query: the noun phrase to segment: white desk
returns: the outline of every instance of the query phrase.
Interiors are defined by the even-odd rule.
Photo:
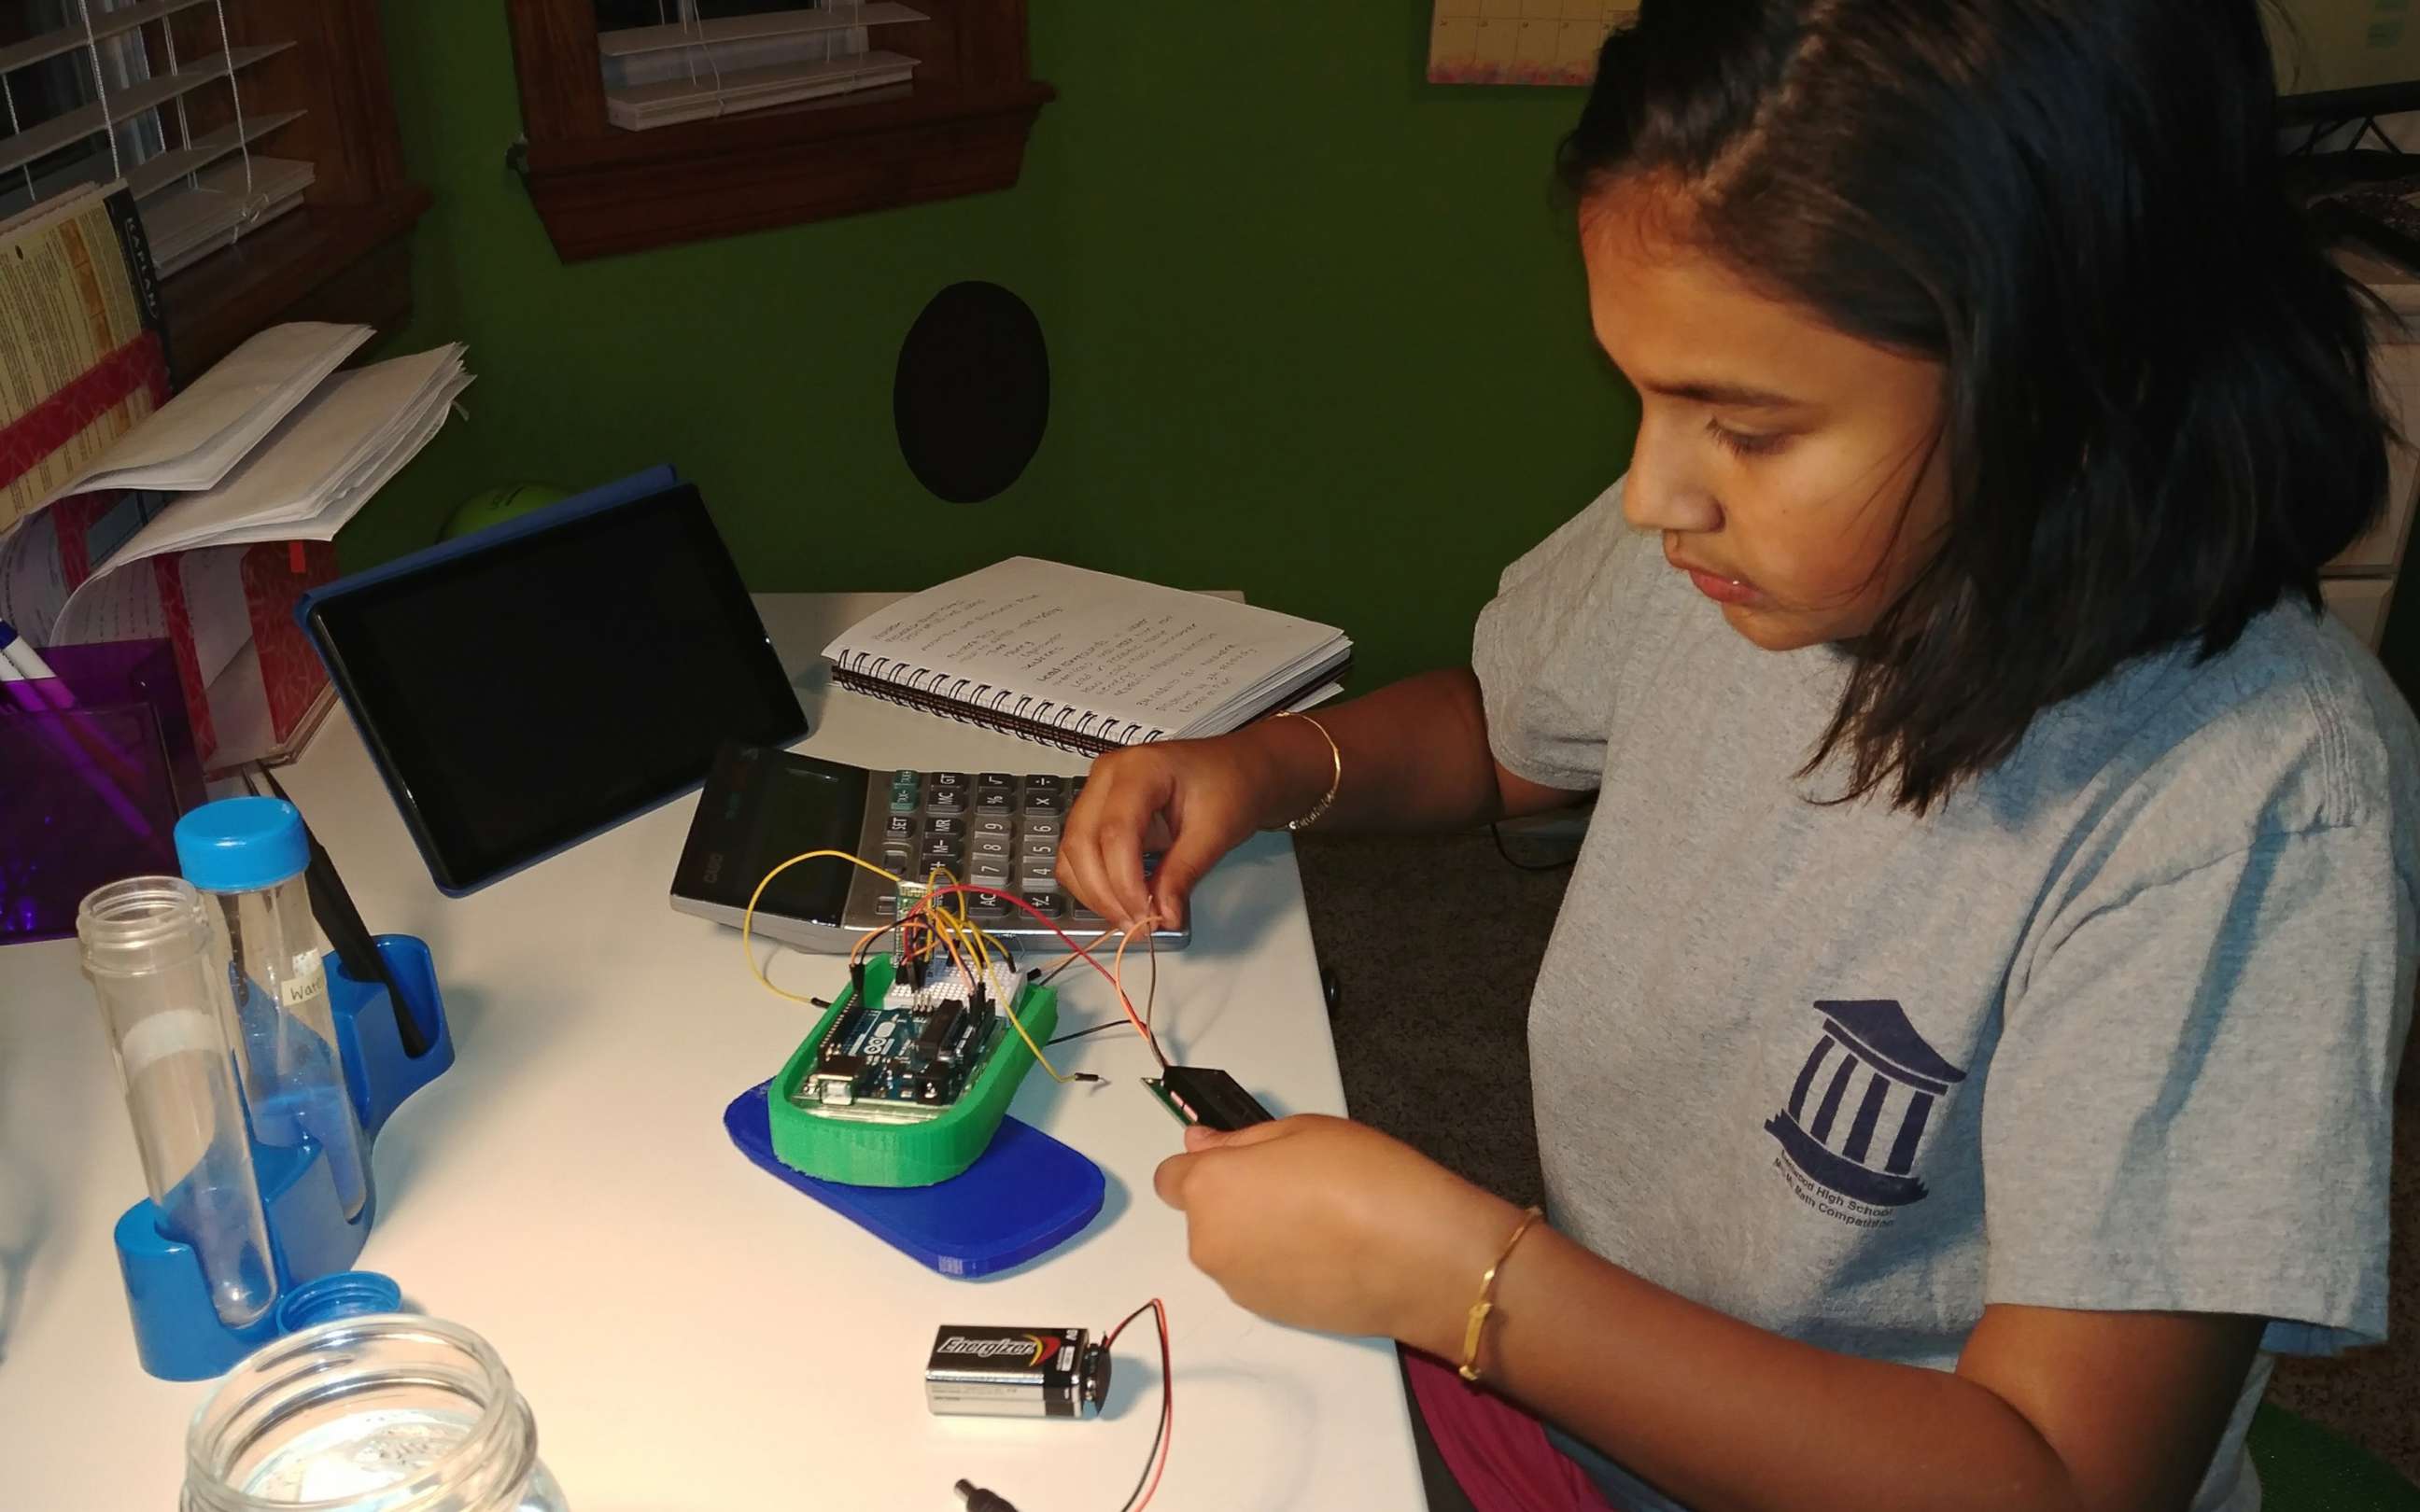
[[[920,1366],[940,1322],[1106,1325],[1155,1293],[1168,1302],[1178,1392],[1171,1461],[1155,1509],[1417,1508],[1424,1504],[1392,1349],[1275,1328],[1236,1308],[1186,1260],[1183,1223],[1151,1193],[1153,1166],[1179,1145],[1175,1124],[1137,1083],[1150,1064],[1136,1036],[1104,1032],[1053,1052],[1112,1081],[1063,1088],[1030,1075],[1012,1110],[1099,1162],[1109,1180],[1103,1214],[1063,1248],[1001,1278],[953,1282],[920,1267],[747,1163],[726,1141],[720,1116],[732,1096],[773,1072],[810,1026],[809,1011],[767,995],[745,974],[734,933],[670,911],[665,890],[695,799],[675,802],[465,901],[437,895],[347,717],[336,715],[284,780],[323,839],[373,928],[422,935],[434,949],[458,1048],[458,1065],[401,1108],[375,1148],[381,1214],[358,1264],[396,1275],[413,1306],[473,1328],[496,1345],[535,1410],[545,1458],[578,1512],[708,1512],[956,1507],[951,1482],[966,1476],[1033,1512],[1116,1512],[1133,1486],[1153,1430],[1158,1390],[1147,1323],[1120,1344],[1106,1416],[1087,1423],[931,1417],[923,1405]],[[73,941],[0,948],[0,1507],[25,1512],[133,1512],[174,1504],[186,1420],[210,1386],[152,1381],[137,1365],[110,1240],[114,1219],[145,1191],[133,1144]],[[1192,949],[1161,957],[1158,1017],[1171,1056],[1233,1070],[1276,1111],[1342,1111],[1294,854],[1270,835],[1224,862],[1199,890]],[[814,726],[808,751],[876,768],[1080,770],[1080,759],[827,688],[815,652],[888,595],[767,595],[759,604]],[[1106,983],[1081,965],[1061,977],[1063,1029],[1114,1012]],[[834,960],[783,953],[772,974],[794,990],[827,994],[845,980]]]

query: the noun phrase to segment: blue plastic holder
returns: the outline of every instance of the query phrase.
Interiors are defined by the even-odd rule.
[[[219,1317],[194,1249],[162,1232],[159,1208],[147,1198],[136,1203],[116,1222],[115,1237],[140,1361],[148,1374],[167,1380],[191,1381],[218,1377],[260,1345],[316,1319],[329,1299],[305,1284],[347,1271],[364,1246],[378,1206],[374,1177],[357,1216],[345,1218],[333,1177],[316,1143],[292,1147],[253,1146],[253,1157],[266,1211],[281,1301],[242,1329],[228,1328]],[[387,987],[349,977],[333,956],[327,961],[331,1007],[346,1084],[361,1124],[365,1163],[379,1132],[400,1103],[452,1065],[455,1054],[430,952],[424,942],[408,935],[380,935],[375,941],[388,972],[404,993],[429,1046],[417,1058],[405,1055]],[[349,1278],[339,1290],[356,1305],[384,1278]],[[308,1298],[312,1304],[291,1309],[285,1304]]]
[[[938,1183],[915,1187],[861,1187],[808,1177],[781,1162],[772,1148],[767,1102],[769,1081],[751,1088],[729,1103],[722,1121],[735,1145],[754,1164],[940,1274],[970,1279],[994,1273],[1047,1253],[1085,1227],[1103,1208],[1106,1180],[1094,1162],[1014,1117],[1003,1118],[988,1147],[965,1172]]]

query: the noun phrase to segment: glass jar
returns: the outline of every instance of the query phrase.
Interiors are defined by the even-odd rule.
[[[567,1512],[561,1491],[538,1458],[535,1421],[498,1355],[483,1339],[458,1325],[416,1315],[386,1313],[340,1318],[279,1338],[238,1365],[196,1412],[189,1430],[181,1512],[283,1512],[302,1504],[318,1512]]]

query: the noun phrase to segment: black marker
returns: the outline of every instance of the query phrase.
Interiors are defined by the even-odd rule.
[[[303,825],[307,847],[306,887],[314,914],[330,941],[347,975],[358,981],[385,986],[395,1013],[400,1043],[407,1056],[417,1058],[430,1048],[430,1043],[337,873],[333,861],[306,822]],[[257,771],[276,797],[293,802],[264,766]]]

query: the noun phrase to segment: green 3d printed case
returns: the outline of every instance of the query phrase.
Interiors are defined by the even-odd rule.
[[[766,1089],[773,1151],[785,1165],[811,1177],[856,1185],[888,1187],[927,1186],[959,1175],[988,1147],[1014,1094],[1035,1057],[1024,1040],[1003,1022],[992,1048],[955,1103],[931,1117],[902,1122],[873,1122],[830,1117],[799,1107],[790,1099],[814,1066],[823,1041],[854,1002],[854,988],[844,990]],[[1046,1042],[1056,1027],[1056,993],[1028,978],[1020,980],[1013,1012],[1036,1042]],[[879,1004],[890,989],[893,968],[887,956],[868,963],[864,984],[870,1001]]]

